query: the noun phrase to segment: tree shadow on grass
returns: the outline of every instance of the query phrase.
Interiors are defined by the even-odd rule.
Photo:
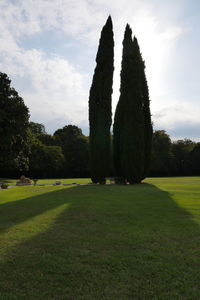
[[[199,242],[200,227],[193,219],[193,215],[177,205],[169,193],[149,184],[134,186],[81,186],[57,191],[6,204],[2,208],[5,215],[18,211],[23,211],[22,216],[18,215],[17,223],[23,222],[37,215],[65,204],[69,204],[57,217],[45,232],[19,243],[7,256],[1,264],[0,299],[63,299],[76,300],[83,299],[87,300],[100,299],[200,299],[199,284],[200,280],[199,271],[200,263],[199,252],[200,240]]]
[[[53,209],[66,203],[69,203],[70,199],[63,197],[63,192],[64,189],[56,191],[52,191],[35,196],[16,201],[8,202],[0,204],[0,232],[8,229],[18,224],[22,223],[47,211]],[[69,193],[73,198],[73,192]]]

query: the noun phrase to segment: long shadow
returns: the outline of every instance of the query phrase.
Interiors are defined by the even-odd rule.
[[[66,189],[70,189],[70,197],[73,197],[73,191],[71,191],[72,187],[68,187],[61,190],[56,191],[52,192],[52,191],[45,193],[36,196],[10,202],[5,202],[7,203],[0,204],[0,232],[8,229],[11,227],[26,221],[49,210],[53,209],[63,204],[68,202],[70,199],[63,197],[63,191]],[[74,193],[78,196],[77,192]]]
[[[23,215],[17,219],[18,223],[65,203],[69,203],[68,208],[61,213],[47,231],[19,244],[1,265],[0,299],[65,299],[69,300],[124,299],[200,299],[199,285],[200,279],[199,271],[200,265],[199,251],[200,243],[200,227],[193,219],[193,215],[178,206],[169,193],[149,184],[134,186],[81,186],[49,193],[47,200],[42,200],[43,195],[34,197],[8,204],[3,206],[3,213],[12,212],[18,210],[27,211],[27,216]],[[13,211],[10,205],[15,205]]]

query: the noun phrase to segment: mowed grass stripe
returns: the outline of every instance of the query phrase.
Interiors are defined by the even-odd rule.
[[[67,187],[63,186],[25,187],[18,187],[0,192],[0,246],[1,262],[0,299],[83,299],[87,300],[100,299],[200,299],[200,293],[200,250],[200,237],[199,216],[200,202],[197,196],[200,191],[199,178],[195,177],[189,178],[155,178],[147,179],[144,184],[131,186],[89,186]]]

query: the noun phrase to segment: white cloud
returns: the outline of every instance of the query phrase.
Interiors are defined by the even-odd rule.
[[[67,121],[71,123],[78,123],[87,117],[87,114],[82,111],[87,105],[87,96],[84,90],[83,84],[84,76],[77,72],[71,64],[65,59],[58,57],[46,58],[44,54],[38,51],[35,50],[31,51],[26,51],[25,55],[21,57],[22,66],[26,71],[25,75],[31,77],[31,81],[34,89],[31,92],[24,94],[24,98],[31,112],[34,119],[39,120],[44,123],[52,123],[49,120],[57,119],[57,125],[59,125],[59,118]],[[64,122],[63,126],[67,124]]]
[[[89,53],[97,48],[101,29],[110,13],[113,18],[115,43],[115,73],[114,78],[113,109],[117,103],[119,94],[122,42],[125,26],[127,22],[131,25],[133,32],[138,38],[144,60],[146,61],[148,81],[152,100],[152,112],[165,110],[165,115],[156,119],[160,126],[172,126],[172,115],[176,123],[185,113],[180,111],[180,118],[171,113],[170,109],[165,109],[165,100],[171,96],[164,80],[168,72],[168,64],[170,57],[179,38],[185,31],[181,24],[163,22],[150,2],[136,0],[128,1],[96,0],[92,2],[88,0],[57,0],[53,1],[45,0],[18,0],[13,2],[5,0],[1,0],[0,5],[0,65],[1,71],[6,72],[15,83],[19,79],[26,81],[28,79],[30,85],[25,88],[21,87],[20,91],[30,109],[32,117],[35,121],[42,122],[52,131],[59,127],[63,126],[68,122],[86,126],[87,119],[89,86],[88,77],[92,78],[92,74],[84,74],[76,69],[76,62],[60,55],[49,55],[42,50],[32,49],[26,50],[20,42],[20,39],[47,32],[63,37],[63,47],[72,46],[75,39],[81,41]],[[70,41],[66,40],[69,35],[71,37]],[[93,58],[97,53],[92,53]],[[80,48],[80,56],[83,53]]]
[[[0,59],[1,57],[0,69],[7,73],[12,78],[21,78],[22,81],[29,79],[30,83],[29,90],[25,89],[20,91],[21,94],[30,110],[32,119],[45,124],[50,124],[56,120],[55,126],[49,126],[53,130],[59,127],[59,119],[62,120],[63,127],[68,122],[77,124],[87,118],[87,98],[88,96],[84,88],[84,80],[85,74],[80,74],[66,59],[56,56],[48,57],[42,52],[35,49],[26,51],[16,46],[9,49],[3,49],[0,45]],[[63,122],[64,118],[67,122]]]
[[[18,0],[12,3],[12,2],[5,0],[1,0],[0,6],[1,10],[0,11],[1,23],[5,24],[9,32],[11,32],[16,38],[22,35],[33,35],[45,30],[51,31],[56,30],[59,32],[65,32],[66,34],[75,35],[79,38],[81,34],[84,34],[91,30],[92,32],[96,24],[101,25],[105,17],[101,9],[99,12],[99,6],[96,4],[86,0],[57,0],[53,1],[45,0],[39,0],[35,1],[29,0]]]
[[[200,121],[199,117],[200,113],[200,107],[195,106],[195,107],[191,105],[191,103],[186,102],[178,100],[173,100],[171,105],[163,107],[162,109],[156,111],[153,115],[154,124],[157,129],[174,130],[177,128],[175,127],[183,126],[185,123],[185,127],[197,125],[200,126]]]
[[[116,46],[115,49],[115,70],[114,93],[113,97],[116,103],[118,101],[120,80],[119,74],[120,74],[122,50],[121,44],[122,44],[124,29],[127,22],[129,23],[133,31],[133,33],[138,39],[143,58],[145,61],[147,78],[150,92],[150,96],[154,105],[152,107],[153,111],[157,107],[162,107],[163,105],[162,99],[168,92],[164,79],[168,71],[168,65],[170,61],[171,54],[172,54],[179,39],[186,29],[181,27],[180,25],[174,25],[161,27],[159,18],[153,14],[150,7],[145,5],[136,10],[134,15],[130,9],[127,13],[127,19],[122,15],[117,18],[115,41]]]
[[[70,62],[64,57],[48,55],[42,51],[36,49],[26,50],[19,46],[18,40],[25,35],[30,35],[35,34],[43,30],[42,26],[47,29],[57,28],[63,24],[58,18],[58,14],[62,11],[61,7],[56,5],[49,1],[37,1],[37,5],[32,1],[18,1],[16,5],[3,1],[0,5],[2,9],[0,15],[1,19],[0,24],[0,68],[2,72],[6,72],[13,80],[29,81],[29,85],[28,89],[22,88],[20,92],[31,112],[31,118],[38,122],[48,124],[48,128],[53,131],[60,126],[64,126],[67,122],[79,124],[79,122],[83,122],[87,117],[87,107],[88,95],[84,85],[84,81],[87,76],[86,74],[80,74]]]

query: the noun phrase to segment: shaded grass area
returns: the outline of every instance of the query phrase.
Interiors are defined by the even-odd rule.
[[[89,186],[67,187],[62,186],[30,187],[20,187],[0,191],[0,299],[65,299],[69,300],[118,299],[200,299],[200,199],[200,178],[184,178],[176,179],[163,178],[161,179],[147,179],[148,183],[132,186]]]

